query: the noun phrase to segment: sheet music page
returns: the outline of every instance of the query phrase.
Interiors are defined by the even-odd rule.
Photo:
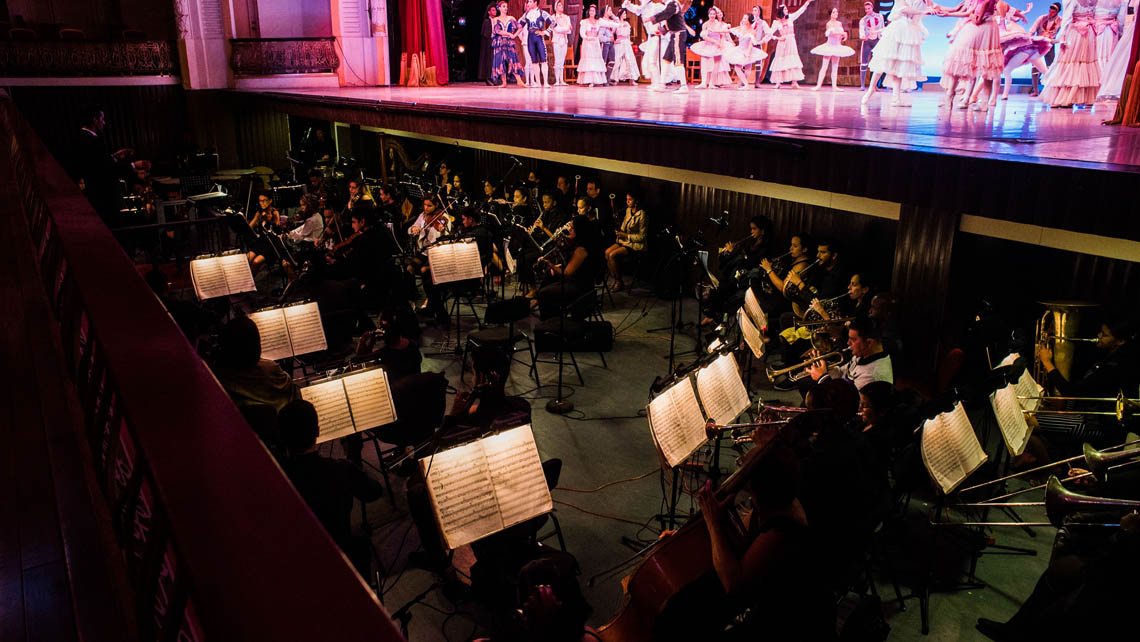
[[[229,290],[223,269],[217,258],[196,259],[191,262],[191,274],[196,294],[199,300],[204,300],[229,295]]]
[[[707,440],[705,429],[705,419],[698,404],[690,377],[685,377],[652,400],[647,408],[648,419],[654,440],[661,454],[670,468],[675,467],[681,463]]]
[[[1011,456],[1018,456],[1023,452],[1030,436],[1030,431],[1017,396],[1016,387],[1011,384],[990,394],[991,405],[1002,434]]]
[[[344,377],[343,382],[356,431],[362,431],[392,423],[397,419],[386,373],[383,369],[378,368]]]
[[[1044,388],[1035,381],[1028,367],[1022,373],[1018,381],[1015,385],[1015,396],[1020,397],[1037,397],[1042,396],[1044,392]],[[1025,410],[1036,410],[1042,402],[1038,399],[1018,399],[1021,408]],[[1011,353],[1000,362],[998,367],[1007,366],[1012,365],[1020,355],[1016,353]]]
[[[345,436],[354,432],[353,420],[349,408],[344,386],[342,380],[338,379],[301,388],[301,394],[302,398],[312,403],[317,412],[319,425],[318,444],[327,441]]]
[[[768,321],[766,315],[760,305],[758,300],[751,287],[746,289],[744,308],[745,312],[749,315],[755,326],[760,329],[768,327]]]
[[[277,360],[293,356],[287,330],[285,316],[281,309],[277,308],[252,313],[248,316],[257,325],[261,341],[262,359]]]
[[[476,243],[450,243],[429,248],[428,257],[433,283],[440,284],[464,280],[480,278],[484,275]]]
[[[443,451],[419,460],[421,468],[426,474],[428,487],[437,519],[447,547],[453,549],[501,530],[503,525],[487,459],[481,441],[476,441]]]
[[[748,393],[743,383],[735,358],[730,354],[723,354],[708,366],[698,371],[696,377],[697,390],[708,417],[720,424],[727,424],[736,419],[750,404]]]
[[[499,505],[500,513],[504,529],[514,525],[551,511],[553,505],[539,453],[535,443],[531,426],[527,424],[488,437],[482,440]]]
[[[959,401],[951,413],[944,413],[945,423],[949,428],[953,441],[954,450],[959,458],[959,463],[964,472],[963,480],[975,471],[989,458],[978,439],[963,405]]]
[[[753,323],[743,307],[738,310],[737,317],[739,326],[744,340],[749,347],[756,358],[763,357],[765,348],[760,331]]]
[[[248,259],[245,255],[238,254],[217,257],[228,285],[230,294],[252,291],[256,291],[256,287]]]
[[[923,461],[932,478],[944,494],[949,494],[985,461],[987,457],[974,432],[963,407],[959,402],[951,412],[941,414],[924,422],[921,449]]]
[[[317,302],[311,302],[306,304],[290,306],[283,309],[293,355],[302,355],[327,349],[327,344]]]

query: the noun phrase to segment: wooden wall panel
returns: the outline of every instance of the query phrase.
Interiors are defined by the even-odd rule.
[[[283,168],[289,165],[285,157],[290,147],[288,116],[268,110],[237,111],[234,115],[235,121],[235,133],[237,154],[236,165],[227,165],[227,159],[222,160],[223,167],[241,167],[266,166],[272,168]]]

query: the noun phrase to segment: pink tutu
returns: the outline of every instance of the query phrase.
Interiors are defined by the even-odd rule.
[[[1032,36],[1026,33],[1022,32],[1003,39],[1002,46],[1005,66],[1009,64],[1014,58],[1021,54],[1026,54],[1030,57],[1037,55],[1045,55],[1053,45],[1047,38]]]
[[[992,19],[988,18],[979,26],[970,19],[965,22],[947,51],[943,66],[943,86],[948,87],[948,82],[951,78],[964,79],[972,79],[979,76],[987,80],[992,80],[1000,77],[1004,68],[1004,60],[997,25]]]

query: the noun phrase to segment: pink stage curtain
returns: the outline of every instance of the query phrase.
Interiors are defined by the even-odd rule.
[[[405,86],[435,86],[446,85],[448,81],[448,71],[446,37],[440,0],[400,0],[399,4],[401,45],[401,67],[399,84]]]

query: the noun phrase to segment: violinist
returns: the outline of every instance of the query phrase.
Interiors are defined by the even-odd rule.
[[[430,311],[440,325],[446,327],[450,325],[450,320],[444,303],[442,290],[432,282],[429,263],[425,252],[426,248],[438,241],[449,230],[451,222],[440,202],[438,195],[430,194],[424,197],[422,211],[408,231],[410,246],[420,252],[409,261],[408,270],[411,275],[421,277],[423,290],[427,298],[422,307]]]
[[[485,271],[494,268],[498,273],[502,273],[503,265],[501,259],[498,254],[498,250],[493,233],[484,225],[479,223],[476,211],[470,207],[466,207],[461,211],[460,218],[462,229],[460,238],[473,238],[479,250],[480,259]]]
[[[356,207],[350,216],[351,224],[351,232],[326,255],[326,262],[329,266],[328,277],[334,279],[355,278],[366,284],[370,284],[382,271],[382,264],[394,253],[388,238],[380,229],[373,225],[374,211],[366,207]]]
[[[324,219],[320,211],[320,203],[319,198],[311,194],[305,194],[301,197],[298,215],[299,225],[282,235],[297,244],[309,244],[314,246],[320,238],[324,230]]]
[[[601,238],[595,223],[584,216],[576,216],[564,238],[559,241],[559,249],[551,253],[559,255],[560,260],[552,257],[543,259],[539,262],[547,274],[543,287],[537,293],[535,306],[539,307],[541,318],[545,319],[559,316],[565,306],[571,306],[586,294],[593,291],[595,277],[599,274],[602,264]]]
[[[713,563],[720,586],[729,597],[728,603],[740,615],[720,639],[733,640],[834,640],[835,613],[831,593],[816,562],[819,551],[798,496],[800,475],[798,462],[790,448],[779,445],[753,472],[748,481],[748,491],[752,501],[751,513],[744,515],[734,507],[735,496],[719,500],[708,483],[698,492],[698,502],[709,534]]]
[[[276,256],[277,253],[268,237],[281,232],[281,219],[280,212],[273,206],[271,197],[268,192],[260,192],[258,196],[258,206],[249,221],[250,227],[254,234],[255,238],[247,255],[254,269],[264,264],[267,256]]]

